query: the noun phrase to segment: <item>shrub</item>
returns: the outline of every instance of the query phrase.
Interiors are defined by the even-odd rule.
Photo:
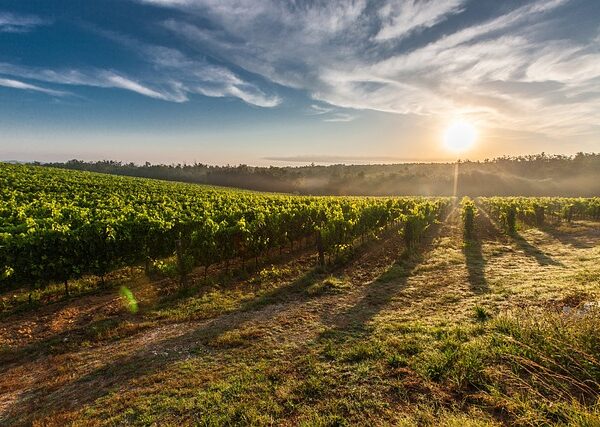
[[[474,221],[477,209],[473,200],[466,196],[461,200],[461,214],[463,222],[464,232],[465,238],[469,239],[473,237],[474,231]]]

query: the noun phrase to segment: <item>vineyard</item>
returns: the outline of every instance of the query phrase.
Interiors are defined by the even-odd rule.
[[[539,198],[531,197],[494,197],[490,198],[479,198],[479,202],[492,216],[497,219],[508,232],[516,232],[517,219],[531,225],[542,226],[549,221],[555,222],[581,220],[600,221],[600,198],[555,198],[543,197]]]
[[[395,425],[411,426],[600,425],[600,198],[506,197],[453,198],[304,196],[255,192],[35,166],[0,164],[0,425],[302,425],[306,426]]]
[[[89,173],[65,171],[28,166],[0,165],[1,202],[0,215],[0,269],[2,281],[9,285],[24,284],[41,287],[55,281],[63,282],[68,295],[68,280],[91,274],[97,275],[103,283],[106,273],[119,267],[144,264],[148,273],[153,267],[160,268],[162,259],[175,258],[174,268],[182,286],[193,267],[203,267],[206,273],[211,266],[237,260],[259,259],[286,246],[308,242],[318,250],[321,264],[335,259],[358,239],[362,241],[383,227],[402,224],[407,245],[414,246],[427,226],[440,217],[449,205],[449,199],[304,197],[260,194],[140,179],[122,178]]]

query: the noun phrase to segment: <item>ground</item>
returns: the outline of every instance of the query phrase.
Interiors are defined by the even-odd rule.
[[[200,272],[192,278],[190,290],[178,291],[172,279],[148,280],[140,269],[128,269],[110,277],[105,289],[81,286],[81,295],[55,301],[40,301],[35,309],[10,303],[11,294],[2,295],[3,311],[0,323],[0,425],[324,425],[474,425],[537,424],[578,417],[593,426],[599,412],[583,396],[597,384],[572,382],[582,390],[567,395],[538,373],[556,373],[544,356],[534,364],[535,351],[514,352],[514,339],[499,344],[506,330],[544,316],[557,316],[600,298],[600,224],[592,223],[553,224],[539,229],[522,226],[517,235],[506,236],[482,210],[477,214],[475,239],[465,242],[458,209],[429,229],[417,252],[407,255],[397,230],[383,231],[379,237],[358,247],[346,260],[324,270],[315,267],[316,259],[309,247],[283,256],[272,264],[265,262],[256,271],[227,278],[217,272],[205,283]],[[138,300],[139,312],[131,313],[118,291],[125,284]],[[552,399],[573,401],[572,397],[582,397],[566,409],[552,409]],[[596,359],[573,344],[572,354],[581,355],[596,370]],[[539,394],[535,403],[525,401],[529,393]],[[526,377],[514,375],[525,367]]]

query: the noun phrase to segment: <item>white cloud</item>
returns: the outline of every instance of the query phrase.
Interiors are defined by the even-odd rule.
[[[59,91],[42,87],[35,85],[12,79],[0,78],[0,86],[17,89],[33,91],[40,92],[50,95],[57,96],[62,96],[67,95],[67,92]]]
[[[267,96],[259,90],[249,85],[246,89],[242,86],[232,86],[227,86],[226,94],[236,97],[250,104],[262,107],[275,107],[281,103],[281,99],[276,96]]]
[[[164,88],[160,89],[153,89],[134,80],[109,70],[93,69],[84,71],[69,69],[59,70],[43,69],[32,67],[17,66],[5,63],[0,63],[0,73],[27,79],[57,84],[73,86],[86,86],[108,88],[116,88],[131,91],[146,96],[167,101],[178,102],[183,102],[187,99],[177,84],[171,84]],[[63,92],[43,89],[37,86],[29,85],[38,89],[28,88],[22,88],[25,89],[36,90],[50,94],[57,94]]]
[[[149,97],[168,101],[181,102],[187,101],[187,98],[184,94],[176,92],[172,93],[162,93],[142,85],[139,83],[122,76],[110,72],[100,74],[106,79],[106,86],[128,90]]]
[[[312,104],[309,109],[308,114],[320,117],[324,122],[347,122],[355,120],[357,117],[356,115],[341,111],[337,108],[316,104]]]
[[[445,19],[450,15],[456,14],[462,11],[465,0],[407,0],[400,2],[394,2],[386,3],[379,11],[379,15],[384,23],[375,37],[376,40],[386,40],[398,38],[403,38],[418,30],[432,27]]]
[[[233,85],[212,87],[208,85],[199,85],[194,88],[190,88],[191,91],[210,97],[232,97],[240,99],[251,105],[268,108],[277,106],[281,103],[281,99],[276,96],[267,96],[256,88],[250,87],[244,89],[243,86],[235,86]]]
[[[160,93],[148,88],[141,88],[128,84],[126,88],[151,97],[180,102],[188,101],[188,94],[199,94],[211,97],[230,97],[237,98],[251,105],[268,108],[279,105],[282,101],[278,96],[265,94],[258,86],[244,80],[229,69],[223,66],[211,64],[204,59],[193,59],[177,49],[163,46],[144,43],[121,34],[95,29],[98,34],[107,38],[134,52],[142,59],[153,66],[153,79],[161,81],[167,81],[169,86],[177,90],[171,90],[171,94]]]
[[[542,24],[547,21],[560,26],[556,11],[570,0],[536,0],[486,20],[475,23],[403,51],[394,50],[390,43],[437,24],[469,6],[462,0],[385,2],[375,16],[367,11],[364,2],[314,2],[301,7],[291,2],[267,1],[256,3],[244,0],[225,2],[214,0],[198,0],[185,2],[159,2],[164,6],[180,8],[188,14],[188,19],[168,19],[163,26],[187,42],[207,49],[218,58],[283,85],[305,90],[315,99],[327,105],[353,109],[368,109],[395,113],[443,116],[465,114],[490,125],[533,132],[555,132],[568,134],[570,122],[573,133],[594,128],[600,117],[600,52],[594,40],[560,40]],[[211,30],[193,24],[195,15],[211,20]],[[538,83],[553,82],[543,91],[534,92]]]
[[[333,111],[334,111],[334,109],[329,107],[325,107],[320,105],[314,104],[313,103],[310,107],[310,113],[316,115],[321,115],[329,113]]]
[[[180,103],[189,101],[189,94],[199,94],[212,97],[230,97],[237,98],[251,105],[268,108],[279,105],[282,101],[278,96],[266,94],[254,85],[244,82],[226,68],[185,60],[182,55],[176,63],[173,59],[177,57],[172,51],[170,56],[171,60],[166,60],[164,55],[157,57],[157,63],[163,67],[172,67],[176,69],[176,73],[167,73],[152,85],[144,84],[134,79],[111,70],[93,69],[84,71],[71,69],[56,70],[17,66],[0,62],[0,72],[6,74],[33,80],[65,85],[110,88],[117,88],[137,93],[151,98]],[[20,89],[36,90],[50,94],[57,94],[61,92],[41,88],[37,86],[29,85]],[[12,82],[19,83],[15,80],[5,80]]]
[[[122,34],[91,27],[89,29],[99,35],[109,39],[127,49],[152,66],[152,71],[141,69],[145,76],[132,77],[111,69],[74,69],[70,68],[50,69],[35,67],[18,66],[6,63],[0,63],[0,72],[16,77],[64,85],[86,86],[122,89],[155,99],[179,103],[188,101],[191,94],[199,94],[204,96],[237,98],[251,105],[267,108],[275,107],[281,103],[281,97],[267,94],[256,85],[246,81],[226,67],[212,64],[203,59],[193,59],[174,48],[145,43]],[[171,5],[181,5],[187,2],[160,2]]]
[[[36,16],[32,15],[22,15],[6,12],[0,12],[0,33],[2,32],[21,33],[30,31],[39,26],[48,24],[47,22]]]
[[[324,119],[322,120],[325,122],[348,122],[352,121],[356,119],[356,116],[345,113],[336,113],[331,116]]]
[[[566,83],[579,83],[595,79],[600,77],[600,52],[587,52],[583,47],[569,46],[563,46],[555,44],[542,50],[540,56],[532,63],[528,66],[526,74],[529,81],[558,81]]]

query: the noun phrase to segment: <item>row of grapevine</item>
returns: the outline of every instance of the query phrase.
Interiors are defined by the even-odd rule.
[[[479,198],[478,202],[487,213],[498,222],[505,231],[509,233],[516,233],[517,216],[518,204],[513,197],[491,197],[489,198]]]
[[[556,221],[563,221],[583,220],[600,221],[600,197],[592,198],[569,198],[557,197],[553,198],[547,197],[531,198],[519,197],[513,199],[519,208],[519,218],[526,222],[538,225],[542,225],[546,218]]]
[[[542,227],[548,220],[557,221],[589,220],[600,221],[600,198],[526,197],[482,197],[477,200],[488,213],[498,220],[509,232],[515,232],[517,219],[529,224]]]
[[[176,255],[178,272],[183,282],[187,273],[196,265],[207,269],[214,264],[260,257],[272,250],[309,238],[319,241],[319,250],[333,256],[345,245],[393,221],[404,220],[419,223],[415,230],[419,232],[435,213],[439,212],[448,202],[443,199],[331,197],[307,197],[261,194],[174,183],[19,165],[0,164],[0,281],[12,284],[34,284],[39,286],[56,281],[65,282],[89,273],[103,278],[106,273],[118,267],[151,263],[156,260]]]
[[[461,202],[461,216],[463,223],[464,235],[466,239],[471,239],[474,235],[474,228],[475,216],[477,213],[477,209],[473,200],[465,195]]]
[[[400,220],[403,224],[403,228],[402,232],[405,245],[408,250],[412,251],[416,248],[425,232],[429,227],[432,224],[442,216],[450,206],[449,199],[440,199],[436,200],[417,204],[401,215]]]

